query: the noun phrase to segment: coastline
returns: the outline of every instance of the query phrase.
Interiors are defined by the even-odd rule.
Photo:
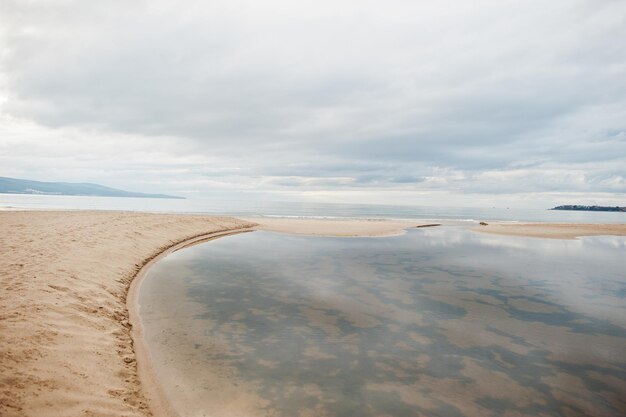
[[[143,394],[147,401],[151,412],[154,417],[177,417],[178,415],[170,404],[159,380],[147,345],[144,338],[144,332],[139,313],[138,295],[141,284],[145,278],[151,266],[165,257],[179,250],[220,238],[242,233],[252,232],[248,227],[244,229],[210,233],[191,238],[169,247],[148,260],[135,275],[130,285],[126,298],[126,305],[131,326],[130,334],[132,338],[135,357],[137,362],[137,374]]]
[[[402,234],[407,228],[423,226],[427,223],[374,220],[330,220],[272,219],[272,225],[262,219],[242,219],[199,215],[88,211],[2,211],[0,215],[1,283],[6,296],[0,303],[0,369],[4,377],[0,385],[0,413],[4,416],[120,416],[173,416],[154,376],[147,351],[143,345],[135,301],[137,289],[150,266],[163,257],[177,250],[230,234],[258,230],[265,230],[321,236],[388,236]],[[533,223],[478,226],[471,230],[517,236],[537,236],[540,229],[553,230],[537,237],[564,238],[585,235],[626,235],[626,224],[600,225],[582,225]]]
[[[195,237],[178,243],[165,249],[150,259],[138,270],[130,284],[126,299],[126,305],[128,310],[135,357],[137,361],[137,373],[144,396],[154,417],[175,417],[179,415],[172,406],[160,382],[144,337],[144,332],[139,313],[138,297],[141,285],[149,270],[155,263],[176,251],[223,237],[260,230],[289,234],[313,236],[351,237],[380,237],[397,236],[406,233],[406,229],[414,227],[429,227],[438,225],[408,221],[371,220],[333,220],[311,219],[275,219],[237,218],[241,220],[257,223],[252,227],[245,229],[211,233]]]
[[[256,223],[230,217],[183,214],[166,214],[112,211],[0,210],[0,280],[5,296],[0,301],[0,369],[3,378],[0,382],[0,414],[7,417],[28,416],[139,416],[152,415],[145,388],[140,383],[129,318],[127,301],[131,283],[146,264],[173,247],[179,248],[209,239],[216,233],[252,230]],[[392,221],[381,230],[381,222],[358,221],[358,234],[350,221],[331,221],[332,229],[344,234],[365,236],[403,233],[401,228]],[[326,222],[315,223],[319,228]]]

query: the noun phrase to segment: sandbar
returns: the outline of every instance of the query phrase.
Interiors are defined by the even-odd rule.
[[[472,230],[485,233],[513,236],[532,237],[558,239],[574,239],[578,237],[589,236],[609,235],[616,236],[626,236],[626,223],[618,224],[591,224],[561,223],[490,223],[485,226],[476,226]]]
[[[404,234],[407,229],[432,225],[431,223],[423,222],[396,220],[374,219],[321,219],[299,218],[277,218],[256,217],[252,218],[244,218],[244,220],[256,223],[255,230],[263,230],[283,233],[313,236],[354,237],[360,236],[375,237],[392,236]]]

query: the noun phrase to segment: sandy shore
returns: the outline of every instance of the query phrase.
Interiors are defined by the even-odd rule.
[[[0,303],[0,413],[3,417],[16,416],[144,416],[148,414],[148,405],[139,385],[125,302],[129,284],[143,264],[169,247],[198,235],[227,230],[242,230],[252,225],[248,222],[229,218],[111,212],[0,212],[0,281],[2,288]]]
[[[372,237],[402,235],[407,229],[415,227],[422,227],[435,225],[423,222],[388,220],[352,220],[316,219],[294,218],[270,218],[260,217],[258,218],[242,218],[247,221],[257,223],[256,230],[263,230],[284,233],[314,236],[325,236],[346,237],[365,236]]]
[[[537,237],[542,238],[565,239],[573,239],[577,237],[599,235],[605,235],[626,236],[626,224],[585,224],[563,223],[490,223],[485,226],[478,226],[472,229],[475,231],[494,234],[514,236]]]
[[[174,248],[216,233],[245,231],[255,229],[312,235],[355,236],[384,236],[402,234],[405,229],[425,225],[416,222],[360,220],[350,221],[253,218],[245,220],[223,217],[115,212],[70,211],[66,212],[0,211],[0,281],[2,292],[0,299],[0,413],[3,417],[24,416],[144,416],[150,414],[147,398],[140,386],[126,300],[131,282],[141,269],[158,255]],[[481,232],[559,238],[598,234],[626,235],[626,225],[495,224],[476,228]]]

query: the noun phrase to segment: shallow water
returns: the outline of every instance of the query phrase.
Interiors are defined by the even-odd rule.
[[[174,407],[183,415],[256,416],[613,416],[626,415],[626,237],[592,237],[571,241],[484,235],[453,226],[411,231],[404,236],[384,238],[320,238],[256,232],[227,237],[179,251],[156,263],[142,284],[139,295],[140,311],[148,344],[166,392]]]

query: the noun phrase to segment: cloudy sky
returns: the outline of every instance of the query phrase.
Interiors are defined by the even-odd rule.
[[[626,0],[577,0],[377,1],[360,0],[242,1],[142,1],[0,0],[0,176],[56,181],[94,182],[135,191],[175,193],[191,197],[230,196],[271,199],[410,204],[497,204],[626,203]]]

